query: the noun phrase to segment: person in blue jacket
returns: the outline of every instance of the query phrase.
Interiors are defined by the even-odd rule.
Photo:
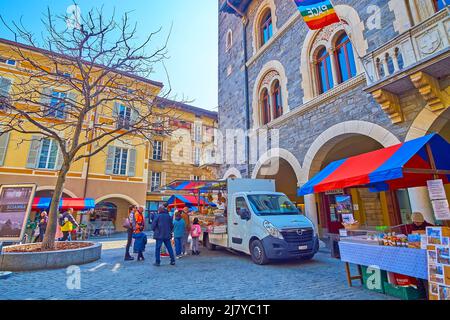
[[[174,235],[175,249],[176,257],[178,258],[182,257],[182,245],[186,227],[185,222],[182,218],[181,215],[180,211],[176,211],[175,215],[174,226]]]
[[[173,218],[169,214],[166,207],[162,206],[158,211],[158,213],[152,223],[153,237],[156,241],[155,254],[155,266],[160,266],[160,261],[161,247],[163,243],[169,253],[171,261],[170,264],[175,266],[175,257],[171,243],[172,234],[173,230]]]
[[[133,248],[134,253],[138,253],[137,261],[143,261],[145,260],[143,255],[143,251],[144,253],[147,242],[147,237],[145,233],[143,231],[141,226],[137,225],[135,230],[133,234],[134,243]]]

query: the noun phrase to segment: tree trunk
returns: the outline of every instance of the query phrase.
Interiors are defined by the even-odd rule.
[[[58,175],[53,196],[51,200],[50,210],[48,214],[48,218],[49,218],[45,234],[42,245],[42,249],[49,250],[54,249],[55,245],[55,238],[59,216],[59,205],[63,191],[64,186],[66,178],[68,171],[68,166],[64,165],[63,166]]]

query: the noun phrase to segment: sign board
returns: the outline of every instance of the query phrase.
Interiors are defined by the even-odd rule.
[[[446,192],[444,187],[443,180],[439,179],[437,180],[431,180],[427,181],[428,190],[430,198],[430,200],[438,200],[447,199]]]
[[[445,227],[427,227],[426,232],[427,254],[428,266],[429,300],[450,300],[450,240],[450,229]]]
[[[435,216],[437,220],[450,220],[450,211],[446,193],[444,185],[441,179],[431,180],[427,181],[428,190],[432,205]]]
[[[36,184],[25,184],[23,185],[2,185],[0,188],[0,241],[9,242],[20,242],[24,235],[28,218],[31,211],[33,201],[36,189]]]

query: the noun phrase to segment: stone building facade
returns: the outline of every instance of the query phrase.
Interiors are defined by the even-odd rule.
[[[328,200],[316,195],[298,198],[295,190],[332,161],[393,145],[437,131],[450,141],[450,86],[450,61],[449,50],[450,22],[448,9],[443,1],[423,0],[414,1],[384,0],[334,0],[334,5],[341,22],[316,31],[309,30],[293,1],[279,0],[230,1],[219,0],[219,127],[224,136],[227,129],[238,129],[258,135],[278,129],[273,139],[248,139],[244,153],[251,157],[249,162],[226,162],[221,168],[221,176],[229,177],[275,178],[278,188],[305,209],[306,213],[325,233],[330,231],[330,216]],[[394,225],[406,221],[398,212],[420,210],[431,220],[432,212],[424,189],[416,188],[397,194],[379,194],[375,197],[358,192],[351,191],[357,217],[368,225]],[[403,208],[397,204],[404,197],[409,198],[409,208]],[[272,172],[264,170],[275,165],[279,169]],[[330,63],[324,66],[323,55]],[[278,106],[283,110],[281,114],[276,113]],[[342,71],[347,63],[348,72]],[[233,142],[227,138],[224,144]]]

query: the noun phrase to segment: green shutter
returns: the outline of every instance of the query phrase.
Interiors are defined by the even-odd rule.
[[[40,150],[41,144],[41,138],[38,136],[33,136],[30,145],[30,147],[28,155],[26,167],[29,168],[36,168]]]
[[[0,96],[8,96],[11,86],[12,81],[11,80],[6,78],[0,77]]]
[[[119,114],[120,103],[116,102],[115,101],[114,106],[112,111],[112,115],[114,118],[118,118]]]
[[[55,141],[57,140],[53,141],[58,144],[58,155],[56,167],[55,169],[58,170],[60,170],[62,166],[64,160],[63,155],[61,149],[59,145],[60,144]]]
[[[42,92],[41,100],[40,103],[41,103],[43,108],[50,105],[51,101],[51,97],[53,92],[53,89],[51,88],[44,88]]]
[[[0,166],[2,166],[4,165],[4,161],[5,159],[8,146],[9,139],[10,133],[8,132],[0,135]]]
[[[114,160],[115,152],[115,147],[111,146],[108,146],[107,157],[106,164],[106,168],[105,173],[108,175],[112,175],[113,173]]]
[[[134,177],[136,174],[136,158],[137,154],[136,149],[133,149],[129,150],[129,155],[128,172],[128,176]]]
[[[135,109],[132,108],[131,111],[131,115],[130,117],[132,127],[134,125],[135,125],[138,120],[139,114],[139,112]]]

